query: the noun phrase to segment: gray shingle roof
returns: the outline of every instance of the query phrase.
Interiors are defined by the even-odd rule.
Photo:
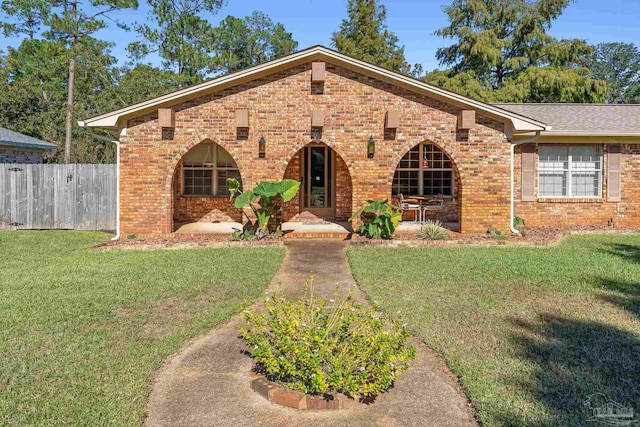
[[[498,107],[530,118],[552,126],[551,133],[557,132],[582,134],[605,135],[640,135],[640,105],[627,105],[617,104],[613,105],[593,104],[493,104]]]
[[[31,137],[5,128],[0,128],[0,145],[25,148],[44,149],[49,150],[58,148],[57,145]]]

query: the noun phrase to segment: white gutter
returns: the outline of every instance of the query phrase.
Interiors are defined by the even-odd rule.
[[[120,239],[120,144],[119,140],[114,140],[110,138],[100,135],[94,133],[84,127],[84,122],[78,122],[79,126],[84,128],[86,132],[90,134],[91,137],[104,141],[110,142],[116,144],[116,163],[117,167],[116,190],[116,232],[115,236],[110,241],[116,241]]]
[[[511,156],[510,163],[510,172],[511,176],[510,183],[511,187],[510,200],[510,231],[515,234],[519,235],[520,231],[516,229],[514,225],[515,213],[515,185],[514,180],[515,176],[515,166],[514,162],[515,154],[515,147],[519,145],[536,142],[541,136],[541,132],[537,131],[535,136],[513,143],[511,143],[510,152]]]

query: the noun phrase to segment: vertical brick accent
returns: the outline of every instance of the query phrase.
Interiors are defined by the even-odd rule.
[[[301,192],[294,198],[283,206],[283,221],[289,221],[295,217],[300,212],[301,202]],[[298,152],[291,160],[287,166],[284,174],[283,179],[291,179],[300,180],[302,172],[300,162],[300,153]]]
[[[336,156],[335,167],[335,181],[335,212],[336,220],[346,221],[352,216],[352,181],[349,170],[344,160],[340,156]]]

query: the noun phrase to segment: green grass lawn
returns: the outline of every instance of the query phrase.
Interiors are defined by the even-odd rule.
[[[442,356],[467,390],[484,426],[584,426],[591,412],[583,403],[592,393],[601,392],[620,403],[633,406],[640,413],[640,235],[573,236],[556,248],[501,247],[434,247],[398,249],[365,247],[350,248],[349,257],[355,278],[371,299],[376,300],[389,310],[398,311],[414,333]]]
[[[92,246],[108,240],[110,236],[102,233],[45,232],[0,232],[0,425],[102,426],[139,425],[143,420],[151,382],[160,365],[191,338],[204,333],[262,294],[279,267],[284,253],[282,248],[252,248],[102,252],[89,250]]]

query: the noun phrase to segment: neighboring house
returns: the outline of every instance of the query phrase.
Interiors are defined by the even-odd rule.
[[[238,176],[246,189],[263,180],[295,178],[304,182],[300,196],[284,207],[284,220],[306,220],[310,215],[331,220],[345,220],[369,200],[414,195],[434,196],[445,200],[443,210],[431,212],[429,216],[457,223],[461,233],[484,233],[490,227],[509,230],[514,215],[523,217],[530,226],[605,225],[640,228],[640,106],[540,105],[488,105],[341,54],[319,45],[270,62],[81,122],[80,126],[120,131],[120,217],[122,234],[157,235],[172,233],[176,223],[203,221],[242,221],[242,214],[230,203],[225,179]]]
[[[0,128],[0,163],[12,163],[31,164],[42,163],[44,152],[50,150],[57,150],[57,145],[47,142],[16,132],[4,128]]]

